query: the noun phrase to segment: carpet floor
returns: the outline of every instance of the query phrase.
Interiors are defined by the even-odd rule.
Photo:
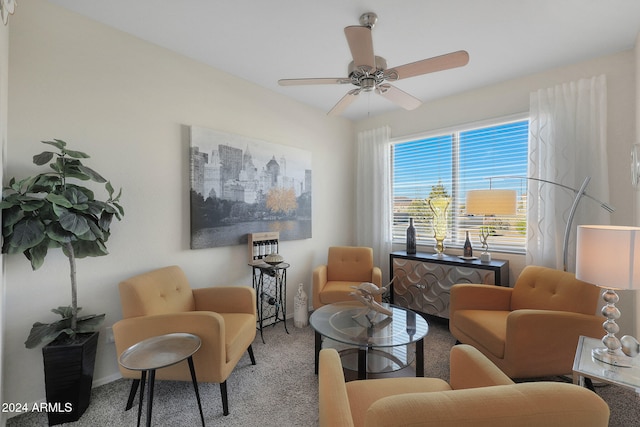
[[[252,366],[247,353],[241,360],[227,382],[230,414],[223,417],[219,384],[200,383],[199,387],[206,426],[242,427],[263,426],[302,427],[318,425],[318,394],[317,377],[314,373],[314,334],[311,328],[294,328],[290,320],[287,325],[290,333],[286,333],[282,323],[264,328],[265,345],[261,341],[259,332],[253,345],[257,365]],[[106,427],[135,426],[137,421],[137,406],[128,411],[123,411],[132,382],[122,379],[93,389],[91,404],[79,421],[63,425],[69,426]],[[194,391],[191,383],[183,382],[158,381],[155,386],[152,426],[197,426],[201,424]],[[425,341],[425,376],[449,379],[448,353],[455,341],[448,331],[446,323],[430,321],[430,329]],[[640,425],[640,401],[633,391],[614,386],[596,384],[596,392],[609,404],[611,411],[610,427],[626,427]],[[36,427],[49,425],[45,413],[26,413],[8,420],[7,427]],[[405,371],[400,371],[394,375],[413,375],[412,366]],[[143,411],[142,424],[146,423],[146,413]]]

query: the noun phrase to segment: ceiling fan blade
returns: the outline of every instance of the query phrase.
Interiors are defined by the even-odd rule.
[[[357,96],[361,91],[359,87],[358,89],[354,89],[350,91],[337,102],[335,106],[326,114],[330,116],[335,116],[339,115],[354,101]]]
[[[376,87],[376,93],[380,95],[403,108],[407,110],[413,110],[422,105],[422,101],[405,92],[401,90],[396,87],[389,84],[381,84]]]
[[[362,26],[347,26],[344,30],[351,53],[356,67],[361,66],[367,66],[374,70],[376,69],[375,58],[371,33],[371,28]]]
[[[349,78],[300,78],[298,79],[280,79],[277,83],[281,86],[306,85],[312,85],[335,84],[347,84],[352,82]]]
[[[392,81],[416,76],[463,66],[467,64],[469,60],[469,55],[466,51],[462,50],[426,59],[385,70],[384,74],[386,79]]]

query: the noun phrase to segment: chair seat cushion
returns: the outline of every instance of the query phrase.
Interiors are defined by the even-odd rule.
[[[239,359],[238,355],[242,355],[253,341],[256,327],[255,320],[255,316],[244,313],[219,313],[223,318],[225,322],[225,340],[226,360],[227,364],[230,360]]]
[[[320,300],[324,305],[343,301],[356,300],[347,294],[355,290],[350,286],[358,286],[361,282],[337,281],[328,281],[319,294]]]
[[[511,311],[472,310],[457,310],[454,315],[456,325],[460,331],[469,337],[473,337],[473,339],[484,347],[496,357],[501,359],[504,358],[506,335],[507,318]]]
[[[373,379],[348,382],[346,385],[351,413],[355,427],[364,425],[366,412],[371,405],[376,401],[383,398],[399,394],[441,391],[452,390],[446,381],[436,378],[421,378],[403,377],[399,378]]]

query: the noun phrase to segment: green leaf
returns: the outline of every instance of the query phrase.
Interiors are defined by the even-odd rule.
[[[60,224],[56,222],[53,222],[46,227],[46,233],[48,238],[54,241],[61,243],[68,243],[72,241],[74,236],[70,231],[64,230]]]
[[[63,149],[62,152],[70,157],[78,159],[79,158],[90,158],[90,156],[83,152],[73,150],[69,150]]]
[[[77,187],[70,187],[63,193],[65,198],[75,207],[73,208],[80,209],[75,206],[85,204],[89,201],[89,199],[86,194]],[[86,205],[82,210],[87,209]]]
[[[79,333],[93,332],[97,331],[104,320],[106,315],[104,313],[99,315],[90,315],[78,318],[77,321],[77,327],[76,332]]]
[[[67,318],[71,318],[73,314],[73,310],[71,306],[60,306],[57,308],[51,309],[52,313],[60,315],[63,319]],[[78,307],[76,311],[80,311],[82,307]]]
[[[54,154],[54,153],[49,151],[45,151],[41,153],[33,156],[33,163],[40,166],[46,164],[53,158]]]
[[[66,142],[62,140],[56,139],[52,140],[54,141],[40,141],[45,144],[51,145],[61,150],[66,146]]]
[[[120,216],[124,216],[124,210],[122,206],[118,203],[113,203],[113,204],[117,209],[120,215],[116,217],[120,220],[121,219]]]
[[[59,206],[61,206],[65,208],[69,208],[73,207],[73,203],[67,199],[68,198],[62,195],[51,193],[50,193],[46,196],[46,200]]]
[[[79,165],[78,168],[81,172],[90,177],[90,179],[94,181],[99,183],[103,183],[107,180],[99,174],[99,173],[92,169],[88,167],[83,165]]]
[[[33,326],[25,343],[26,348],[34,348],[43,345],[45,345],[54,340],[70,326],[70,319],[66,319],[49,324],[45,324],[38,322],[34,323]]]
[[[106,247],[100,239],[93,241],[80,240],[72,242],[73,247],[76,258],[94,257],[103,256],[108,254]]]
[[[108,212],[103,212],[99,220],[99,225],[102,230],[109,230],[111,222],[112,222],[113,214],[107,213]]]
[[[58,175],[48,174],[41,174],[36,177],[37,178],[35,182],[32,187],[31,191],[37,193],[46,193],[53,192],[57,186],[61,185],[61,180]]]
[[[67,184],[67,189],[75,188],[78,192],[82,193],[87,199],[87,200],[91,201],[95,199],[94,192],[89,189],[88,188],[72,184]]]
[[[112,199],[112,196],[114,192],[114,189],[110,181],[107,181],[105,185],[105,187],[108,193],[109,197],[109,199]]]
[[[81,215],[76,214],[68,210],[59,217],[59,221],[62,228],[66,230],[71,232],[77,236],[81,235],[89,231],[89,226],[86,219]]]
[[[39,218],[27,218],[14,225],[13,232],[9,239],[9,243],[11,247],[11,253],[19,252],[23,252],[28,249],[37,245],[45,239],[45,227]]]
[[[35,184],[38,180],[40,176],[36,176],[32,177],[29,177],[19,181],[17,185],[18,186],[18,190],[17,191],[21,193],[25,193],[38,192],[34,188]]]
[[[3,205],[2,210],[2,217],[3,227],[11,227],[19,221],[24,218],[24,214],[22,210],[19,206],[15,206],[7,208],[6,209]]]
[[[94,234],[92,230],[90,230],[85,233],[76,236],[79,240],[88,241],[95,241],[98,237]],[[93,223],[89,222],[88,222],[89,225]]]
[[[95,237],[96,238],[104,240],[104,234],[102,230],[99,225],[92,221],[89,221],[88,223],[91,229],[92,234],[94,235],[94,239],[90,239],[95,241]],[[86,240],[88,239],[83,239]]]
[[[43,242],[27,251],[28,253],[27,258],[30,260],[32,268],[34,271],[38,269],[43,265],[45,257],[46,257],[48,249],[48,245],[46,241]]]
[[[40,199],[36,199],[30,198],[30,200],[29,200],[19,206],[24,212],[34,212],[40,209],[44,206],[44,202]]]

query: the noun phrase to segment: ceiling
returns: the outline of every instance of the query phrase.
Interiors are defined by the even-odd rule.
[[[327,112],[353,85],[296,86],[282,87],[276,83],[280,78],[346,77],[351,56],[343,31],[345,26],[358,25],[361,13],[374,12],[380,17],[372,33],[375,54],[386,58],[389,68],[462,49],[468,51],[471,61],[464,67],[405,79],[392,84],[425,102],[457,93],[553,68],[633,48],[640,28],[640,0],[268,0],[73,0],[48,0],[54,3],[121,30]],[[361,94],[341,116],[354,120],[402,109],[374,93]]]

